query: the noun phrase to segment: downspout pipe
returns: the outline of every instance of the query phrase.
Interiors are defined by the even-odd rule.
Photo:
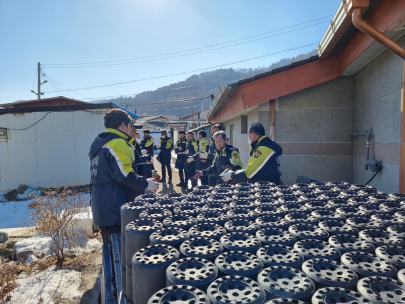
[[[394,41],[372,26],[366,21],[362,18],[362,14],[363,8],[354,8],[352,15],[352,21],[354,26],[383,45],[395,53],[402,58],[405,59],[405,48],[404,48]]]
[[[400,171],[399,178],[399,192],[404,193],[405,193],[405,59],[403,62],[403,77],[402,81],[401,100],[401,121],[400,142],[400,164],[399,173]]]
[[[354,26],[386,47],[403,59],[403,73],[401,97],[401,123],[400,146],[399,192],[405,193],[405,49],[403,47],[386,36],[380,31],[375,28],[362,18],[363,8],[368,7],[369,1],[363,0],[343,0],[345,1],[348,14],[352,13],[352,21]],[[367,5],[363,5],[366,3],[367,1]]]

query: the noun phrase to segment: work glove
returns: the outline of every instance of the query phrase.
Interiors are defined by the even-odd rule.
[[[159,145],[158,143],[155,147],[157,148],[155,149],[160,149],[161,147],[160,143]]]
[[[189,153],[189,150],[187,148],[184,153],[186,155],[190,154]]]
[[[159,184],[154,180],[156,179],[150,178],[147,179],[148,185],[146,189],[146,190],[154,193],[158,190]]]
[[[187,158],[187,163],[192,163],[190,162],[194,161],[194,158],[190,156]]]
[[[194,180],[196,180],[202,176],[203,175],[202,172],[203,171],[197,170],[196,169],[195,174],[193,177]]]
[[[220,174],[221,179],[225,182],[227,182],[231,180],[232,180],[232,175],[234,172],[234,171],[227,169],[225,171]]]
[[[208,157],[208,153],[206,152],[200,152],[199,156],[200,158],[201,159],[206,160]]]
[[[142,149],[141,152],[142,155],[144,155],[148,154],[148,151],[144,149]]]

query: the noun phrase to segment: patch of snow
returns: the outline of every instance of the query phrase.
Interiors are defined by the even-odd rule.
[[[31,251],[34,255],[38,257],[48,255],[52,254],[51,253],[51,248],[52,240],[50,237],[32,236],[34,237],[27,238],[20,241],[15,244],[14,249],[16,253]]]
[[[25,262],[28,264],[30,264],[38,260],[36,256],[32,254],[29,254],[27,260]]]
[[[28,200],[26,201],[17,201],[1,202],[0,205],[0,228],[18,228],[22,226],[29,226],[29,224],[33,224],[29,217],[31,214],[28,205],[35,200]],[[83,194],[83,201],[89,204],[90,200],[90,195],[90,193]],[[71,198],[74,199],[78,199],[78,195],[72,195]],[[1,191],[0,196],[0,201],[1,201],[1,197],[6,193]]]
[[[46,270],[37,273],[23,274],[15,281],[18,285],[10,295],[12,296],[10,303],[17,304],[23,303],[26,304],[37,304],[42,297],[44,303],[55,303],[53,300],[57,294],[61,294],[63,298],[75,301],[79,300],[82,296],[83,292],[79,291],[79,288],[81,280],[81,275],[79,272],[71,270],[56,270],[56,267],[51,267]]]
[[[73,219],[78,219],[76,220],[85,219],[92,218],[91,207],[89,207],[84,210],[80,212],[79,212],[73,216]]]
[[[50,255],[51,251],[52,240],[50,237],[32,236],[34,237],[27,238],[20,241],[15,244],[14,249],[17,253],[31,251],[36,257],[40,257]],[[77,247],[74,251],[76,255],[80,255],[84,253],[89,252],[102,247],[102,244],[96,239],[88,239],[87,242],[82,244],[82,246]]]
[[[92,251],[97,249],[102,248],[102,243],[96,239],[89,239],[86,244],[82,247],[78,247],[75,249],[75,253],[76,255],[80,255],[88,252],[92,252]]]

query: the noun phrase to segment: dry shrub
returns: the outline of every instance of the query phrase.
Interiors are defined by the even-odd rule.
[[[10,303],[11,299],[11,295],[9,293],[14,290],[15,287],[17,287],[16,281],[17,275],[17,269],[13,263],[8,263],[10,262],[6,259],[0,256],[0,304]]]
[[[32,209],[38,208],[38,202],[34,201],[30,203],[29,202],[28,206],[31,210]]]
[[[30,218],[36,225],[32,230],[40,236],[50,237],[52,240],[51,253],[56,259],[56,264],[59,269],[62,268],[66,257],[74,255],[76,248],[83,245],[88,239],[87,234],[82,232],[74,231],[72,227],[77,222],[76,215],[88,208],[88,203],[85,196],[73,187],[60,187],[56,186],[53,190],[45,190],[43,196],[36,197],[36,208],[30,210],[31,214]]]
[[[16,263],[16,267],[17,275],[19,275],[22,273],[31,273],[39,271],[43,271],[55,265],[56,263],[56,258],[52,256],[48,256],[36,261],[29,264],[25,262],[25,261],[21,259]]]

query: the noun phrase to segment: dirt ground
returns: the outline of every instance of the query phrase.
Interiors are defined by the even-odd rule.
[[[172,184],[168,185],[167,183],[161,183],[157,192],[157,194],[161,194],[162,195],[175,192],[187,194],[187,193],[186,189],[182,189],[181,187],[177,187],[176,184],[180,183],[179,174],[178,169],[175,169],[174,166],[173,161],[171,165],[172,171],[172,175],[173,181],[172,179]],[[161,177],[161,164],[157,161],[155,156],[154,165],[156,171],[157,170],[158,173]]]
[[[86,265],[82,272],[80,290],[85,291],[80,301],[73,304],[85,304],[89,303],[90,304],[97,303],[97,298],[100,290],[101,270],[102,261],[101,248],[100,251],[96,251],[92,253],[86,257]]]

